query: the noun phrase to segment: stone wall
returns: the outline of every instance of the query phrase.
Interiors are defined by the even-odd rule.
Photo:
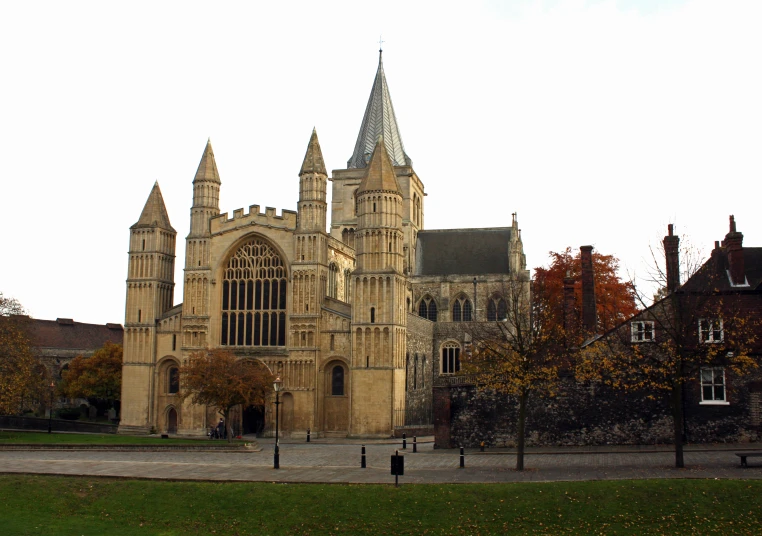
[[[405,425],[423,425],[425,420],[430,421],[432,398],[432,387],[434,379],[434,352],[432,344],[435,323],[413,314],[407,314],[406,359],[406,394]]]
[[[666,394],[614,391],[602,386],[592,387],[569,378],[564,383],[557,396],[552,398],[529,397],[527,412],[526,446],[614,445],[619,444],[671,444],[673,434],[671,412]],[[476,447],[483,440],[487,446],[516,446],[517,399],[477,388],[465,378],[451,377],[438,381],[434,389],[435,446],[439,448]],[[701,405],[698,382],[688,382],[685,393],[685,421],[686,441],[691,443],[762,441],[762,430],[752,422],[756,389],[746,379],[728,383],[731,403],[727,405]]]

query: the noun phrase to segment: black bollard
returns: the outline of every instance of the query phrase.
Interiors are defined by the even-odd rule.
[[[402,444],[402,448],[405,449],[406,449],[406,435],[404,432],[402,438],[403,439]]]
[[[415,435],[413,438],[413,453],[416,453],[417,451],[417,439]]]
[[[484,441],[481,441],[480,446],[480,451],[483,452],[484,452],[485,448],[485,444]]]
[[[365,445],[362,445],[361,465],[361,468],[366,468],[366,454]]]
[[[307,432],[306,442],[310,442],[311,438],[311,431],[308,427]]]
[[[465,460],[464,451],[464,447],[460,447],[460,468],[464,468],[465,466]]]

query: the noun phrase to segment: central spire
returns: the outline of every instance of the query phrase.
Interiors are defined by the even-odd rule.
[[[365,168],[372,154],[379,136],[383,136],[384,143],[390,159],[395,166],[412,165],[411,159],[406,155],[399,130],[383,68],[382,51],[379,49],[379,64],[354,151],[347,164],[347,168]]]

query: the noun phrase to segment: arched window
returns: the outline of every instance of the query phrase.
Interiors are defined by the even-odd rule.
[[[170,394],[175,394],[179,392],[180,381],[179,374],[179,369],[174,366],[170,368],[169,367],[167,375],[168,381],[167,392]]]
[[[344,369],[342,365],[337,365],[333,367],[331,375],[331,394],[334,396],[344,396]]]
[[[241,246],[230,258],[223,274],[222,291],[221,342],[222,346],[285,346],[286,322],[287,272],[281,257],[270,243],[260,238],[253,238]]]
[[[460,296],[454,300],[452,311],[452,321],[456,322],[467,321],[472,321],[472,306],[470,300],[464,296]]]
[[[460,371],[460,345],[455,342],[447,342],[442,346],[441,357],[441,374],[453,374]]]
[[[504,299],[498,295],[489,298],[487,310],[487,321],[501,321],[507,318],[507,305]]]
[[[338,275],[339,271],[337,266],[334,262],[329,265],[328,284],[328,296],[332,298],[337,299],[338,295]]]
[[[420,300],[418,307],[418,314],[419,316],[435,322],[437,321],[437,308],[436,303],[431,296],[427,295]]]
[[[351,278],[349,269],[345,269],[344,274],[344,301],[349,304],[351,297]]]

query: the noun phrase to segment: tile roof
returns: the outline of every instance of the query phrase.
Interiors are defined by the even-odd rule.
[[[60,318],[55,320],[30,319],[28,326],[28,333],[33,346],[37,348],[50,348],[76,350],[94,350],[101,347],[108,341],[121,345],[123,341],[123,328],[121,324],[91,324],[75,322],[71,319]]]

